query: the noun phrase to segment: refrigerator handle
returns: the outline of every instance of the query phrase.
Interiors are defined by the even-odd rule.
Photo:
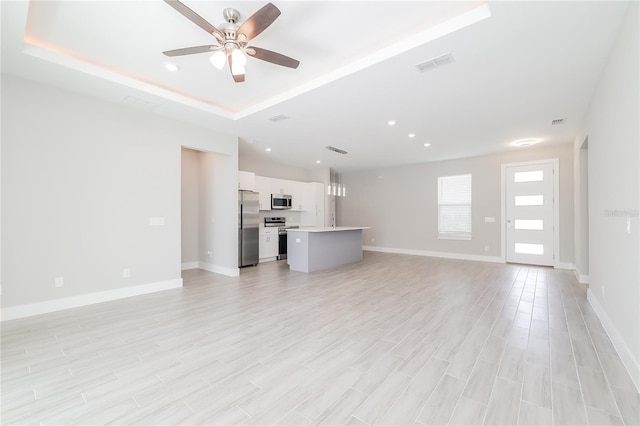
[[[243,229],[243,204],[240,204],[239,209],[239,228],[242,229]]]

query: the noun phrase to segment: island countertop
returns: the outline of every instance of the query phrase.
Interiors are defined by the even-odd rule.
[[[291,228],[287,229],[287,232],[315,232],[313,233],[322,232],[329,232],[344,231],[361,230],[370,229],[370,227],[360,227],[340,226],[335,227],[311,227],[295,228]]]

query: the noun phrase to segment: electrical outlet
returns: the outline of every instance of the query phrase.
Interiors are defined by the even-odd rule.
[[[486,244],[484,248],[485,252],[488,252],[489,250],[489,246],[487,245]]]
[[[127,268],[123,269],[123,278],[130,278],[131,274],[130,268]]]
[[[371,238],[371,243],[375,243],[375,238]]]
[[[59,288],[64,286],[64,278],[62,277],[56,277],[54,283],[56,288]]]
[[[212,252],[213,251],[209,250],[208,249],[207,254],[210,258],[212,256]]]

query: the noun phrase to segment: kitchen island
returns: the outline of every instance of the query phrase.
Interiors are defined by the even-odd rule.
[[[361,261],[363,257],[362,252],[362,230],[371,228],[365,227],[324,227],[287,229],[287,262],[291,271],[310,272],[332,268],[344,264]]]

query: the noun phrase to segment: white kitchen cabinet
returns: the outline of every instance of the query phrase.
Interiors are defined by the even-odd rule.
[[[288,181],[290,182],[289,187],[291,191],[290,194],[292,197],[292,211],[305,211],[310,210],[308,192],[308,183],[292,181]]]
[[[241,190],[255,191],[256,186],[255,183],[255,173],[242,171],[238,171],[238,189]]]
[[[259,193],[259,210],[271,210],[271,205],[272,181],[273,179],[265,177],[259,176],[255,176],[255,191]]]
[[[273,260],[276,260],[279,252],[278,241],[279,237],[277,228],[261,228],[259,236],[259,261],[261,262]]]
[[[324,214],[325,208],[325,188],[324,184],[316,182],[307,183],[307,209],[302,212],[301,225],[305,227],[325,227],[325,222]]]
[[[292,196],[292,207],[291,211],[304,211],[309,210],[308,190],[307,183],[295,181],[259,176],[255,176],[255,189],[259,194],[260,210],[271,210],[271,194],[284,194]]]

